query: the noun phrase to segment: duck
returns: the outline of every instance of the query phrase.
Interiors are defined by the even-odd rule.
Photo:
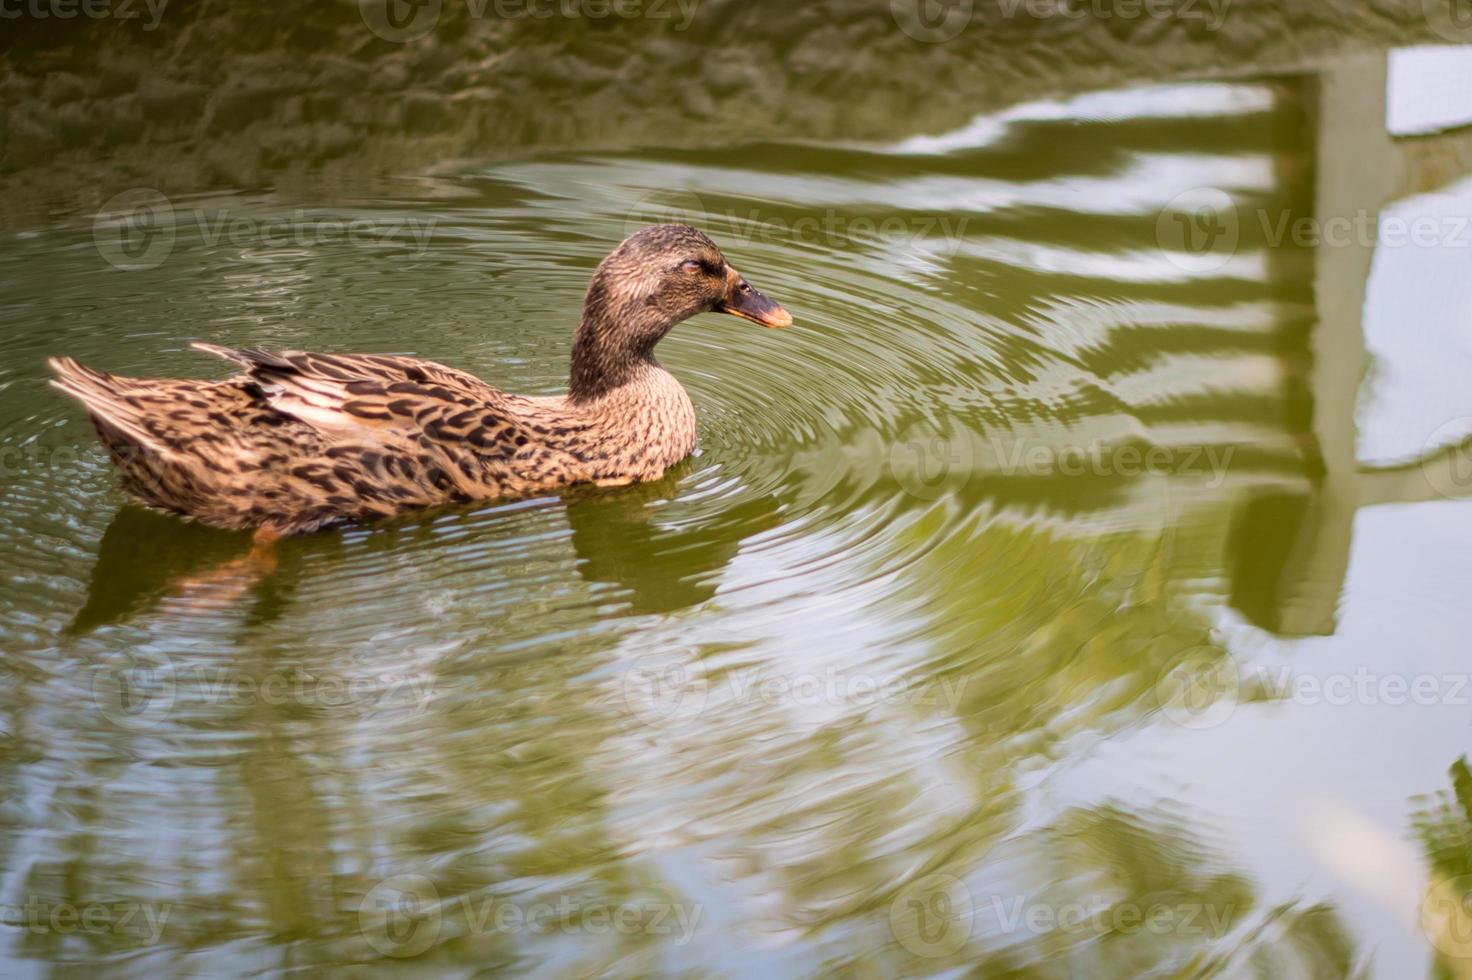
[[[409,356],[326,353],[193,343],[192,348],[230,361],[241,370],[225,380],[121,377],[88,367],[67,356],[50,359],[54,387],[81,403],[132,501],[216,528],[254,531],[257,543],[350,523],[365,523],[435,506],[538,495],[581,484],[619,486],[655,480],[694,451],[697,415],[685,388],[654,356],[655,346],[677,325],[703,312],[726,313],[772,329],[792,326],[792,315],[737,274],[710,236],[689,225],[658,225],[625,238],[598,266],[591,279],[573,340],[567,393],[551,397],[509,394],[462,370]]]

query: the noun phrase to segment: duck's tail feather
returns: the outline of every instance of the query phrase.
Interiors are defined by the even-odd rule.
[[[82,403],[98,426],[118,433],[129,441],[164,458],[175,455],[146,425],[144,415],[128,396],[130,381],[85,366],[68,356],[48,359],[48,365],[55,375],[49,384]]]

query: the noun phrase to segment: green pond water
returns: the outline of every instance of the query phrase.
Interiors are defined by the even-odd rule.
[[[1472,411],[1463,384],[1443,397],[1394,365],[1395,339],[1414,323],[1419,360],[1450,374],[1471,357],[1466,318],[1424,257],[1275,236],[1276,222],[1387,204],[1353,196],[1384,126],[1335,92],[1383,87],[1373,63],[1336,74],[1103,92],[1017,107],[952,134],[883,146],[758,145],[732,150],[543,158],[298,196],[268,190],[159,198],[147,192],[0,237],[0,974],[238,975],[359,966],[396,975],[594,975],[1376,976],[1467,975],[1472,794],[1469,660],[1472,512],[1457,480],[1391,480]],[[560,391],[584,286],[596,262],[631,230],[672,218],[700,224],[744,274],[797,317],[785,333],[710,315],[678,327],[658,353],[691,394],[701,421],[699,453],[654,485],[474,506],[284,541],[273,571],[242,564],[249,540],[128,507],[78,408],[45,385],[44,357],[61,353],[121,375],[224,376],[188,342],[423,355],[526,394]],[[1452,183],[1438,214],[1468,200]]]

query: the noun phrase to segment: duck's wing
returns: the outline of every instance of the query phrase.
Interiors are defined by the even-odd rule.
[[[262,381],[272,380],[313,379],[341,384],[379,381],[385,385],[414,384],[429,389],[442,388],[439,398],[464,397],[493,402],[511,397],[466,372],[427,360],[400,356],[364,354],[329,354],[300,351],[273,351],[260,348],[231,348],[205,343],[193,343],[190,347],[238,363],[251,375]]]
[[[475,428],[515,428],[523,399],[498,390],[466,372],[422,359],[382,355],[328,354],[298,351],[271,351],[258,348],[229,348],[196,342],[191,347],[241,364],[249,378],[261,386],[266,402],[275,410],[329,433],[356,429],[421,431],[433,438],[468,438]],[[508,441],[514,445],[514,431]]]
[[[462,371],[415,358],[374,355],[349,355],[225,348],[196,343],[197,348],[240,364],[272,410],[308,425],[340,449],[327,450],[329,457],[363,448],[370,457],[382,452],[429,475],[438,491],[471,498],[498,496],[532,487],[580,479],[586,422],[545,402],[505,393]]]

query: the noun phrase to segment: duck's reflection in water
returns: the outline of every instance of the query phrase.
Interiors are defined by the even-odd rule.
[[[769,495],[739,500],[712,520],[702,520],[682,529],[660,521],[660,510],[675,498],[677,476],[613,492],[588,492],[569,499],[567,513],[580,577],[589,584],[608,583],[623,589],[632,615],[669,613],[704,602],[714,595],[724,570],[746,538],[777,526],[781,522],[779,500]]]
[[[269,553],[253,550],[249,534],[216,530],[130,505],[119,510],[102,536],[85,603],[67,628],[74,636],[141,615],[168,598],[189,609],[247,608],[251,622],[267,622],[277,617],[295,588],[302,552],[341,550],[340,531],[327,531],[298,541],[279,542]],[[660,511],[677,496],[677,475],[656,482],[615,490],[579,490],[568,493],[564,508],[581,579],[589,583],[617,586],[632,615],[667,613],[695,605],[714,595],[722,573],[746,538],[780,523],[780,503],[771,496],[740,500],[715,519],[680,529],[660,522]],[[394,522],[384,528],[390,540],[420,521]]]
[[[86,634],[101,626],[122,622],[146,612],[168,597],[186,606],[210,609],[239,605],[250,597],[252,618],[266,621],[275,617],[295,577],[289,560],[284,566],[272,557],[253,553],[249,535],[210,528],[130,505],[120,509],[104,532],[88,586],[87,600],[66,629],[71,635]]]

